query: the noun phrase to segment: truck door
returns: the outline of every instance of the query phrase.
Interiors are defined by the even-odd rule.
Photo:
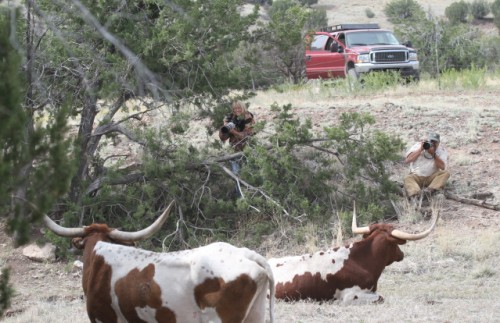
[[[305,64],[306,66],[306,75],[308,79],[322,78],[343,77],[344,75],[344,71],[345,59],[343,53],[338,53],[340,52],[331,50],[339,47],[331,35],[327,33],[320,33],[314,35],[310,45],[306,50]]]

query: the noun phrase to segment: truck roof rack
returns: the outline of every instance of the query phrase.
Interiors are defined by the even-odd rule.
[[[375,23],[371,23],[373,24],[342,24],[321,28],[321,31],[326,32],[332,32],[348,30],[367,29],[380,29],[379,25]]]

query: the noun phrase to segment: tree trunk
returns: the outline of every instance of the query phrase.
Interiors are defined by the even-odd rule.
[[[82,184],[88,180],[88,171],[90,162],[95,152],[88,148],[93,146],[88,145],[90,144],[95,118],[97,114],[97,102],[95,97],[87,91],[85,95],[84,107],[81,113],[81,120],[79,128],[78,136],[79,150],[80,156],[76,173],[71,182],[70,193],[69,192],[70,201],[77,204],[80,200],[83,189]]]

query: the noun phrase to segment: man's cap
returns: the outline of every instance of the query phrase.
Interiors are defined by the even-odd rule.
[[[440,142],[440,135],[436,133],[432,132],[431,131],[428,135],[428,139],[429,141],[433,141]]]

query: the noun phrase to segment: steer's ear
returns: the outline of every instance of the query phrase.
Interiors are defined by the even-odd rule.
[[[389,241],[390,241],[397,244],[401,245],[406,244],[407,240],[397,238],[392,236],[388,236]]]

